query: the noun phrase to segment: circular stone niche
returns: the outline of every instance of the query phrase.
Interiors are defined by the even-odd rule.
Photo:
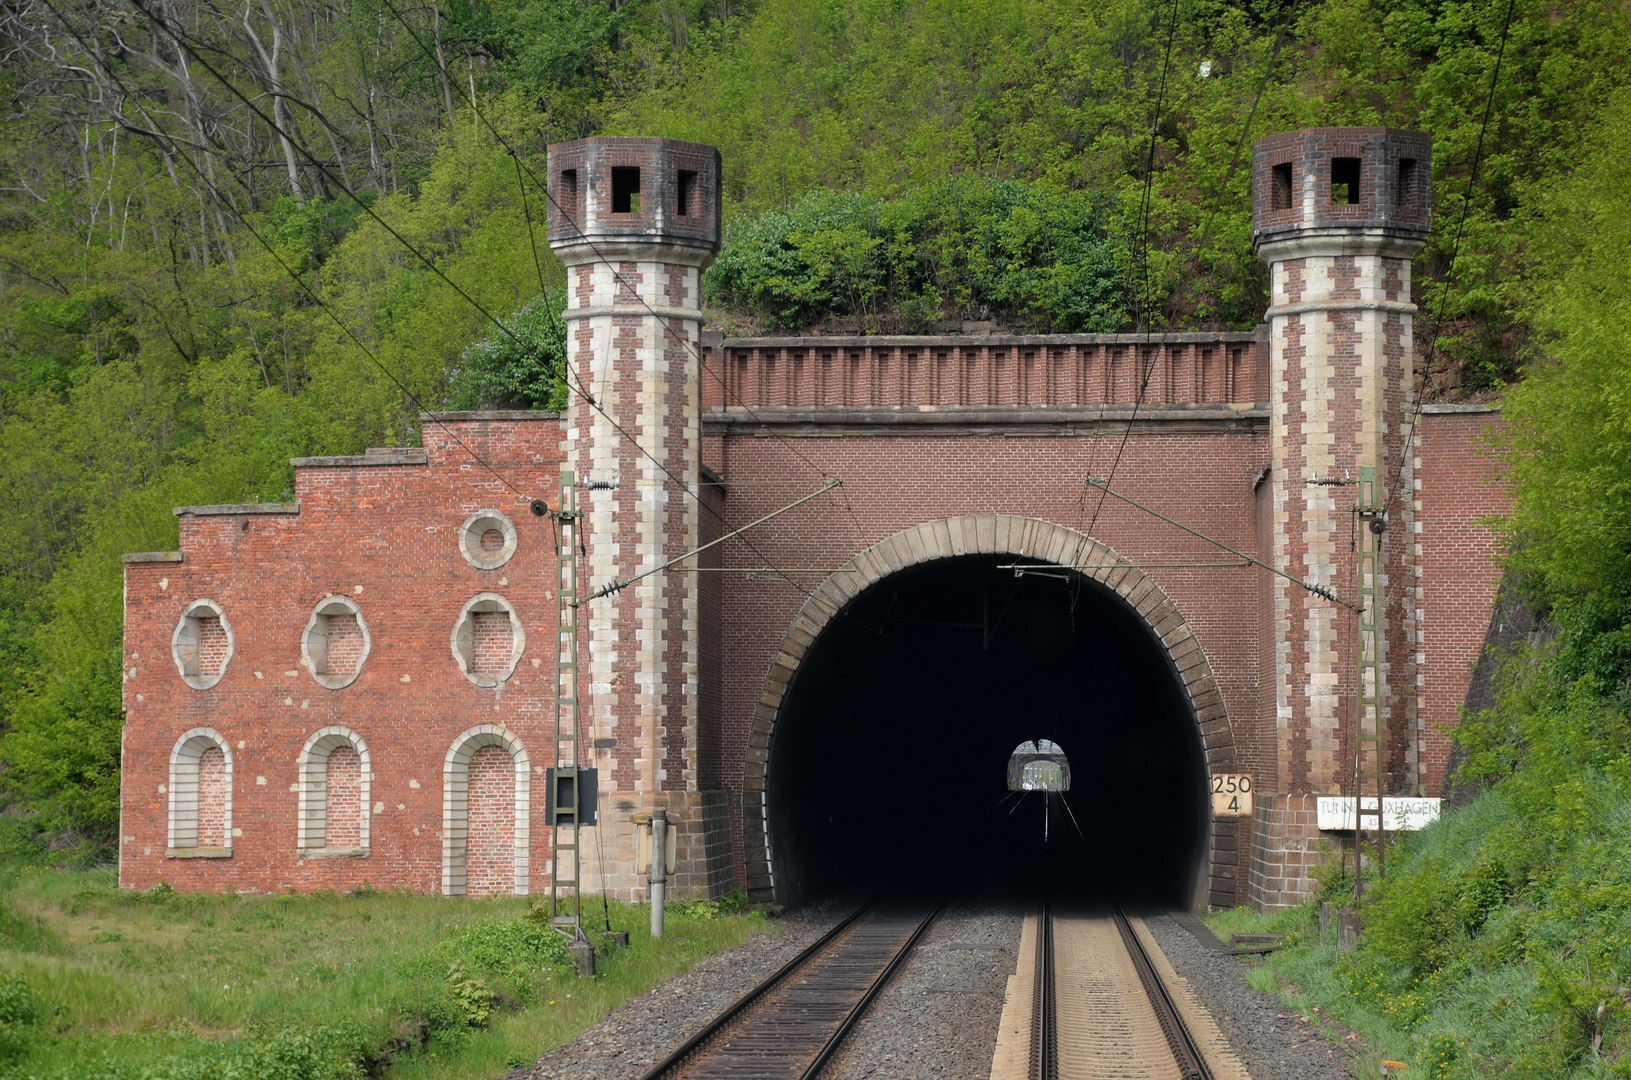
[[[466,678],[478,687],[495,688],[510,678],[525,649],[524,629],[511,604],[500,594],[480,593],[464,605],[452,631],[451,644],[453,654]]]
[[[184,610],[172,637],[172,655],[185,684],[194,689],[207,690],[216,685],[224,675],[235,648],[235,636],[220,604],[210,599],[202,598],[189,603]]]
[[[517,550],[518,538],[515,526],[507,516],[497,510],[479,510],[467,519],[460,532],[460,551],[467,562],[478,569],[491,570],[504,566]]]
[[[305,630],[302,641],[302,662],[320,685],[328,689],[339,689],[350,685],[359,675],[371,649],[371,634],[357,604],[348,597],[333,594],[318,603]]]

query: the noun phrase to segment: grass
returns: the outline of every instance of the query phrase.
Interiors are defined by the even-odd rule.
[[[1279,933],[1291,936],[1290,946],[1265,957],[1245,972],[1245,982],[1256,990],[1277,995],[1288,1009],[1316,1022],[1328,1041],[1347,1047],[1356,1057],[1356,1076],[1377,1076],[1382,1059],[1410,1061],[1412,1075],[1417,1073],[1410,1050],[1412,1037],[1408,1030],[1401,1030],[1383,1011],[1375,995],[1355,994],[1344,978],[1345,970],[1338,962],[1334,923],[1322,942],[1319,934],[1316,906],[1309,904],[1262,914],[1243,908],[1216,912],[1202,920],[1225,941],[1230,933]]]
[[[1453,988],[1402,977],[1365,953],[1338,953],[1334,923],[1322,941],[1319,936],[1316,909],[1312,904],[1265,914],[1239,909],[1215,913],[1203,920],[1223,937],[1230,932],[1277,932],[1295,935],[1288,947],[1246,971],[1245,979],[1254,989],[1278,995],[1287,1007],[1317,1023],[1330,1041],[1347,1046],[1355,1054],[1356,1076],[1377,1075],[1383,1058],[1409,1064],[1411,1075],[1436,1080],[1504,1071],[1514,1043],[1547,1037],[1541,1019],[1523,1006],[1534,979],[1522,964],[1508,964],[1478,973],[1460,973]]]
[[[495,1077],[533,1059],[694,962],[769,928],[761,915],[720,904],[680,905],[669,914],[665,939],[650,940],[648,908],[613,903],[612,924],[632,934],[629,950],[603,950],[594,980],[575,977],[553,932],[529,915],[538,902],[524,898],[459,900],[397,892],[255,896],[121,892],[112,872],[30,869],[0,877],[0,1075],[24,1077],[232,1077],[309,1080],[373,1074],[418,1080]],[[8,992],[21,1003],[7,1012]]]

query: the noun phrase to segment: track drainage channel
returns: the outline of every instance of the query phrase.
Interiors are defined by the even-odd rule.
[[[820,1071],[862,1013],[899,967],[944,906],[945,897],[930,903],[887,898],[869,903],[784,966],[643,1076],[642,1080],[808,1080]]]

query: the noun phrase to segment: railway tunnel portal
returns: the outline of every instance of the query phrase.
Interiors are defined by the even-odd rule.
[[[549,147],[550,244],[568,271],[568,362],[581,381],[565,415],[498,410],[425,416],[421,446],[297,460],[293,503],[180,507],[179,550],[127,555],[121,883],[128,887],[349,889],[364,881],[460,895],[554,889],[547,768],[579,765],[597,770],[599,817],[579,882],[631,900],[646,896],[642,819],[660,807],[677,835],[673,895],[796,899],[851,880],[926,866],[977,879],[1033,864],[1040,798],[1003,805],[1005,761],[1017,743],[1046,738],[1064,747],[1076,779],[1050,830],[1071,867],[1188,904],[1282,906],[1306,899],[1322,841],[1320,799],[1354,794],[1356,771],[1390,797],[1440,794],[1454,725],[1496,594],[1493,538],[1477,523],[1507,509],[1479,438],[1498,418],[1490,406],[1416,404],[1410,270],[1429,232],[1430,142],[1421,133],[1352,128],[1284,132],[1253,147],[1253,241],[1269,269],[1268,305],[1255,332],[1036,334],[978,323],[895,337],[833,324],[824,336],[740,337],[707,326],[702,277],[722,242],[722,161],[714,147],[657,138],[597,138]],[[1355,483],[1372,475],[1384,513],[1367,658],[1356,642]],[[563,628],[554,502],[568,473],[576,479],[577,583],[589,598]],[[1250,775],[1257,798],[1250,817],[1210,818],[1205,780]],[[563,687],[576,717],[564,739],[554,726]],[[1114,488],[1086,516],[1085,478]]]
[[[1199,643],[1169,597],[1116,553],[1074,531],[1031,519],[1004,523],[1015,542],[979,541],[981,521],[972,517],[934,522],[896,535],[855,559],[808,599],[773,664],[763,699],[774,714],[763,773],[765,846],[759,856],[779,898],[796,902],[846,885],[933,880],[1040,882],[1065,890],[1114,888],[1123,895],[1189,906],[1210,892],[1233,893],[1235,822],[1218,822],[1226,836],[1215,837],[1206,778],[1234,768],[1234,744],[1221,694]],[[1004,772],[1010,754],[1022,741],[1056,741],[1070,758],[1076,782],[1068,794],[1009,793]],[[951,535],[974,537],[976,550],[951,553]]]

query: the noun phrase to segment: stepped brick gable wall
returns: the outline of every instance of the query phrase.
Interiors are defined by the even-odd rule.
[[[362,882],[440,892],[444,888],[444,760],[457,736],[482,723],[512,730],[523,746],[546,748],[553,726],[554,553],[550,522],[532,515],[515,491],[549,493],[557,488],[563,426],[552,413],[447,414],[425,424],[424,449],[380,451],[349,458],[297,459],[295,503],[181,508],[179,552],[127,557],[121,883],[146,889],[162,879],[184,889],[351,889]],[[461,670],[449,640],[463,604],[484,591],[504,595],[536,641],[499,688],[477,687]],[[210,793],[223,782],[225,750],[205,750],[198,764],[198,842],[190,848],[169,847],[173,748],[194,728],[213,732],[231,755],[230,835],[217,825],[226,803]],[[179,676],[171,642],[184,609],[201,597],[221,606],[233,639],[230,659],[214,686],[196,690]],[[308,814],[327,814],[327,841],[322,849],[301,848],[301,813],[302,751],[324,729],[353,732],[368,750],[370,774],[362,774],[358,749],[349,742],[327,754],[327,787]],[[475,568],[460,553],[462,526],[475,511],[491,509],[513,521],[519,540],[511,560],[492,571]],[[303,637],[316,607],[343,597],[361,613],[328,616],[329,673],[362,663],[353,681],[336,690],[320,685],[303,654]],[[548,861],[535,849],[530,880],[514,881],[513,774],[510,825],[481,824],[512,852],[505,890],[535,891]],[[365,659],[360,646],[362,622],[372,638]]]
[[[551,520],[531,513],[531,499],[556,503],[562,469],[575,475],[581,521],[580,594],[619,584],[581,607],[579,736],[584,765],[599,769],[599,834],[583,846],[585,887],[642,898],[635,815],[663,806],[677,832],[676,894],[777,896],[776,841],[768,832],[766,780],[782,699],[810,644],[858,592],[911,565],[973,553],[1117,565],[1091,574],[1147,621],[1188,696],[1209,769],[1255,776],[1257,818],[1213,821],[1193,893],[1197,904],[1280,906],[1304,896],[1318,840],[1316,798],[1352,791],[1353,620],[1349,612],[1255,566],[1214,566],[1216,547],[1082,485],[1115,465],[1115,489],[1291,574],[1352,596],[1351,487],[1311,484],[1372,467],[1398,488],[1383,540],[1386,782],[1394,794],[1439,794],[1452,726],[1488,622],[1495,586],[1494,537],[1477,522],[1506,508],[1481,434],[1500,417],[1488,407],[1429,408],[1414,420],[1409,258],[1427,234],[1426,137],[1379,128],[1289,133],[1257,144],[1258,249],[1271,266],[1272,306],[1254,333],[727,338],[704,329],[699,280],[719,241],[719,159],[713,148],[658,139],[591,139],[550,148],[550,241],[567,266],[571,405],[565,417],[527,411],[427,415],[421,447],[297,461],[294,503],[180,508],[180,551],[127,555],[121,884],[255,890],[397,886],[452,895],[539,893],[551,883],[544,771],[558,760],[553,742],[558,568]],[[697,558],[703,573],[663,565],[838,479],[843,485]]]

